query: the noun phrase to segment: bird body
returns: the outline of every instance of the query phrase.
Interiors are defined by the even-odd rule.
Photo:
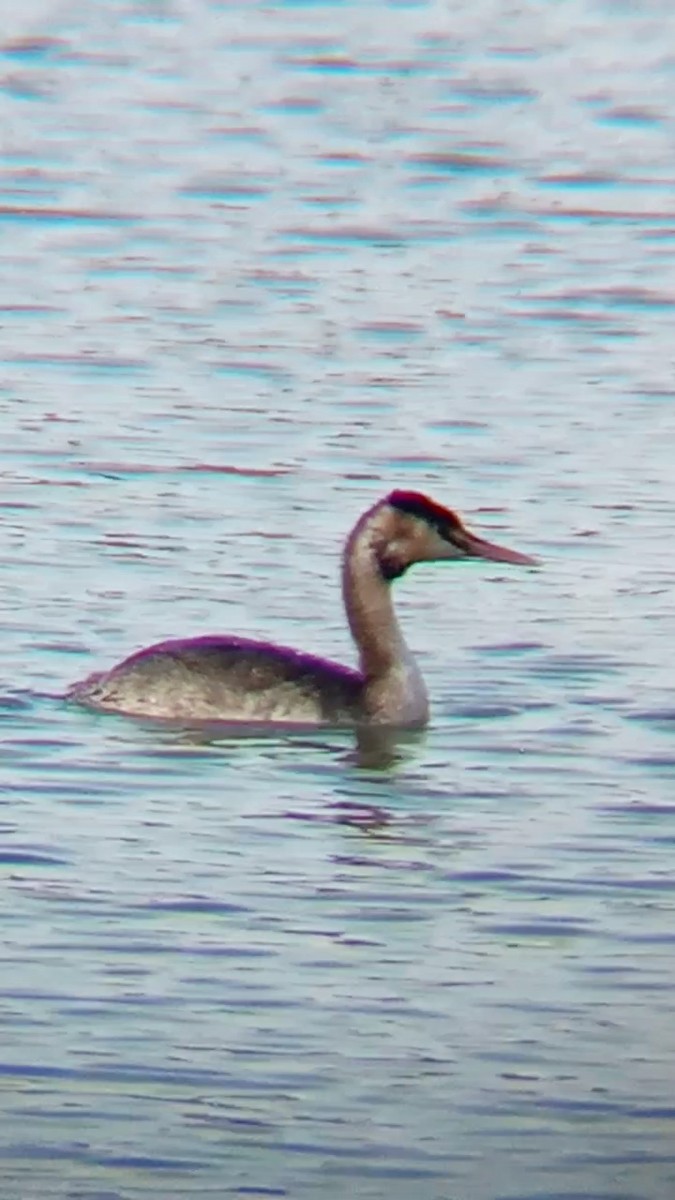
[[[309,653],[266,642],[230,636],[211,635],[165,641],[136,652],[108,671],[97,673],[71,686],[69,697],[93,709],[126,715],[177,720],[344,726],[367,724],[415,728],[426,724],[429,712],[427,692],[419,667],[403,636],[393,606],[391,584],[416,562],[476,558],[533,566],[532,558],[490,543],[470,532],[456,514],[417,492],[394,491],[363,514],[348,537],[343,556],[342,577],[343,598],[351,633],[360,654],[358,671]]]

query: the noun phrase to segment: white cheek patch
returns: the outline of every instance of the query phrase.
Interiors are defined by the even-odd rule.
[[[439,557],[448,560],[462,560],[468,557],[464,549],[453,541],[449,541],[439,536],[440,547],[439,548]]]

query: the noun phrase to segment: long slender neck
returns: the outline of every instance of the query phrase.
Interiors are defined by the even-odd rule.
[[[366,719],[384,723],[418,725],[424,724],[428,715],[428,703],[425,685],[414,658],[407,645],[394,611],[390,586],[384,577],[381,565],[382,535],[377,510],[371,510],[359,522],[348,539],[343,560],[343,598],[351,632],[359,652],[361,670],[364,677],[362,703]]]
[[[359,652],[362,673],[368,679],[380,677],[399,666],[410,654],[394,610],[390,586],[383,577],[373,548],[357,535],[350,539],[345,549],[342,578],[344,603],[351,633]]]

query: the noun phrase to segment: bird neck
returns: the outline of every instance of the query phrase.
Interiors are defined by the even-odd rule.
[[[367,521],[361,520],[349,538],[344,553],[342,578],[344,603],[351,633],[359,653],[361,671],[364,678],[364,702],[369,717],[389,721],[426,719],[427,711],[426,689],[414,658],[406,642],[395,613],[390,585],[383,575],[378,554],[377,531],[372,529]]]

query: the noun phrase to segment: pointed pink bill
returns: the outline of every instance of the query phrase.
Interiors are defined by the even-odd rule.
[[[463,534],[463,547],[466,553],[470,556],[492,561],[508,563],[516,565],[533,566],[538,565],[538,560],[530,556],[490,542],[464,529]]]

